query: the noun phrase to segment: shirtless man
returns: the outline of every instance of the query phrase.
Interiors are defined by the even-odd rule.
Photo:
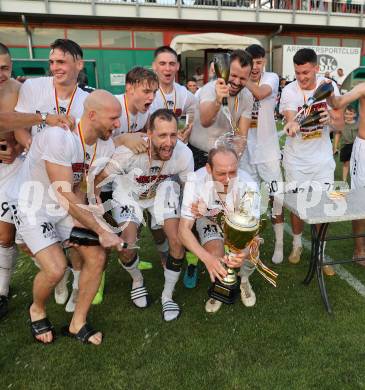
[[[359,100],[358,134],[354,143],[350,161],[351,189],[357,189],[365,187],[365,83],[360,83],[347,93],[341,96],[332,96],[326,100],[333,108],[342,109],[346,107],[351,103]],[[361,258],[365,257],[365,238],[360,238],[355,239],[355,245],[354,258]],[[357,220],[353,222],[353,230],[354,234],[360,234],[365,232],[365,220]],[[365,261],[361,261],[360,264],[365,266]]]

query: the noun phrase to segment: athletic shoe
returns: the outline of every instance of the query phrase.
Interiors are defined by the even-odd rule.
[[[193,264],[189,264],[185,271],[183,281],[184,285],[186,288],[191,289],[195,288],[197,286],[198,278],[198,266]]]
[[[248,280],[245,282],[241,282],[240,286],[241,294],[241,300],[243,304],[247,307],[251,307],[255,305],[256,301],[256,296]]]
[[[323,273],[327,276],[334,276],[336,273],[334,269],[331,265],[325,265],[322,267]]]
[[[54,292],[55,300],[57,304],[62,304],[62,305],[66,303],[69,293],[67,287],[67,283],[69,276],[70,272],[70,268],[67,268],[62,278],[55,288]]]
[[[211,298],[206,302],[205,307],[205,311],[208,313],[216,313],[221,307],[223,303],[220,301],[216,300],[212,298]]]
[[[3,295],[0,295],[0,319],[5,316],[8,312],[8,297]]]
[[[105,284],[105,270],[102,274],[102,275],[99,287],[97,292],[92,302],[93,305],[97,305],[102,303]]]
[[[275,245],[274,253],[273,254],[272,259],[272,263],[277,264],[279,264],[283,262],[283,246],[281,245]]]
[[[65,311],[68,312],[74,312],[78,297],[79,291],[78,289],[73,289],[69,299],[65,308]]]
[[[302,253],[303,248],[301,247],[293,247],[293,248],[290,254],[288,259],[290,264],[298,264],[300,261],[300,257]]]

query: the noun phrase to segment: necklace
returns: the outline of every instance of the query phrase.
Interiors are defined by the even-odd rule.
[[[91,167],[96,155],[97,146],[97,142],[95,143],[93,156],[90,162],[90,164],[86,165],[86,158],[87,156],[85,142],[81,124],[81,120],[78,124],[78,130],[83,150],[84,157],[83,160],[83,169],[82,178],[80,184],[80,190],[85,193],[87,193],[88,189],[88,178],[87,180],[88,173]]]

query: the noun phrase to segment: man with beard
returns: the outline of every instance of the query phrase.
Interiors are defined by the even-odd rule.
[[[228,86],[222,78],[211,81],[201,88],[198,98],[197,106],[195,111],[193,128],[189,141],[194,156],[195,170],[205,166],[209,150],[213,148],[217,139],[226,132],[233,131],[247,139],[248,130],[250,126],[253,101],[252,95],[245,86],[249,79],[252,67],[252,58],[249,54],[241,50],[236,50],[231,53],[230,60],[230,73]],[[228,98],[228,109],[229,113],[222,107],[224,98]]]
[[[256,297],[248,278],[256,268],[253,264],[243,260],[248,257],[246,252],[242,251],[234,256],[226,257],[221,226],[217,223],[217,218],[222,212],[231,211],[236,200],[244,201],[245,195],[249,192],[256,193],[253,204],[253,216],[260,218],[260,197],[258,193],[258,186],[246,172],[238,169],[238,156],[234,150],[226,146],[220,146],[209,151],[208,156],[208,162],[206,166],[191,174],[185,186],[179,229],[179,237],[184,246],[201,259],[207,268],[212,282],[225,277],[227,273],[221,262],[225,262],[229,267],[236,268],[240,267],[241,284],[240,286],[242,303],[247,307],[253,307],[256,302]],[[206,312],[216,313],[223,303],[210,297],[205,306]],[[195,223],[198,240],[192,231]]]
[[[253,66],[251,74],[246,86],[250,91],[254,97],[254,101],[250,129],[248,133],[247,147],[243,157],[240,162],[240,168],[248,172],[253,179],[259,184],[264,181],[271,197],[283,193],[283,181],[280,164],[281,157],[275,119],[275,108],[279,82],[279,78],[275,73],[265,72],[265,49],[259,45],[254,44],[247,47],[246,50],[252,56],[253,62]],[[272,222],[275,235],[275,247],[272,262],[279,265],[283,260],[283,250],[284,220],[282,207],[279,201],[272,199],[273,203],[272,214]]]
[[[181,310],[177,303],[172,300],[173,291],[178,280],[184,259],[184,249],[177,237],[180,212],[179,201],[179,192],[177,183],[170,179],[177,175],[182,183],[186,182],[187,174],[193,170],[193,160],[191,151],[184,143],[177,139],[177,123],[176,118],[170,110],[160,108],[151,115],[147,132],[148,140],[148,151],[137,155],[125,147],[119,147],[104,170],[97,178],[96,183],[101,183],[106,180],[114,180],[113,198],[116,202],[116,206],[112,211],[113,217],[119,225],[122,231],[122,239],[127,242],[135,242],[137,238],[138,228],[143,221],[143,210],[148,210],[151,215],[151,227],[161,227],[166,235],[169,246],[169,251],[164,272],[165,282],[161,298],[162,302],[162,313],[165,321],[171,321],[177,319],[180,314]],[[142,274],[138,268],[139,258],[136,250],[126,249],[121,253],[120,258],[132,279],[131,299],[138,308],[148,307],[149,301]]]
[[[59,128],[48,128],[38,134],[34,138],[26,160],[9,185],[7,193],[16,226],[23,240],[35,257],[40,269],[34,280],[33,287],[33,302],[29,309],[31,331],[35,340],[42,343],[50,343],[54,341],[55,335],[54,329],[46,314],[46,302],[54,288],[64,275],[67,263],[61,244],[69,238],[74,223],[72,218],[98,234],[101,246],[88,247],[82,246],[77,248],[83,260],[83,266],[80,275],[80,289],[75,311],[70,324],[64,329],[64,333],[85,343],[101,344],[103,334],[94,330],[87,322],[87,314],[98,287],[106,256],[103,247],[121,249],[122,240],[116,235],[105,228],[102,221],[85,206],[80,204],[78,192],[89,192],[90,178],[102,170],[114,151],[114,143],[110,138],[114,129],[120,126],[119,120],[121,109],[119,102],[109,92],[98,90],[89,95],[84,102],[84,112],[74,132],[66,131]]]
[[[178,138],[185,143],[188,142],[192,127],[196,101],[194,95],[183,86],[175,82],[175,79],[180,67],[177,53],[170,46],[161,46],[156,49],[154,53],[154,60],[152,64],[152,69],[157,75],[159,82],[159,88],[150,110],[152,113],[158,109],[164,108],[172,111],[178,119],[185,115],[186,119],[182,129],[179,125]],[[166,237],[161,229],[150,229],[160,256],[161,262],[164,263],[168,252],[168,243]]]
[[[243,143],[247,140],[247,135],[251,120],[251,114],[253,103],[253,99],[252,95],[245,86],[249,79],[252,67],[252,59],[249,54],[241,50],[236,50],[231,53],[230,60],[230,74],[228,84],[221,78],[209,82],[199,90],[196,96],[197,100],[192,131],[189,141],[189,146],[193,152],[194,160],[194,169],[198,170],[206,165],[208,153],[215,145],[216,140],[225,133],[232,131],[242,136]],[[197,260],[187,257],[190,261],[184,280],[186,286],[195,287],[197,282]],[[228,106],[223,108],[223,99],[228,98]]]
[[[296,80],[286,86],[281,93],[280,111],[284,116],[287,123],[284,128],[288,134],[284,148],[283,164],[285,175],[287,191],[300,192],[312,189],[330,190],[334,181],[335,162],[333,158],[332,146],[329,136],[330,132],[329,125],[335,129],[341,130],[344,125],[343,112],[331,109],[324,100],[317,102],[311,106],[311,112],[322,112],[320,123],[308,128],[300,128],[299,122],[302,117],[296,118],[297,114],[318,86],[327,79],[317,75],[319,68],[315,51],[308,48],[304,48],[297,51],[293,58]],[[293,264],[299,264],[302,251],[302,235],[304,224],[300,218],[291,213],[291,220],[293,236],[293,246],[288,261]],[[332,266],[325,266],[323,270],[327,275],[335,275]],[[335,94],[340,95],[336,83],[332,82]]]
[[[8,200],[6,194],[6,189],[9,179],[16,174],[21,164],[21,160],[17,157],[22,150],[21,146],[17,144],[14,138],[13,130],[25,126],[38,125],[42,124],[64,126],[66,127],[71,126],[73,121],[69,118],[57,115],[48,115],[44,117],[39,113],[35,114],[23,114],[11,112],[16,105],[21,84],[13,79],[11,79],[12,63],[9,51],[7,47],[0,42],[0,130],[4,132],[0,145],[0,206],[1,210],[0,217],[0,318],[4,316],[8,311],[8,298],[9,286],[11,274],[15,264],[17,253],[14,243],[15,235],[15,228],[13,224],[11,212],[8,206]]]
[[[158,79],[155,73],[148,69],[141,67],[135,67],[128,72],[126,76],[126,86],[125,93],[120,95],[115,96],[119,101],[122,108],[122,112],[120,118],[120,127],[116,129],[113,135],[114,138],[122,134],[127,134],[138,133],[140,137],[131,138],[131,142],[128,147],[132,149],[132,151],[141,153],[145,152],[147,148],[147,144],[143,137],[142,131],[146,131],[146,125],[150,114],[149,110],[158,88]],[[106,211],[110,211],[110,201],[112,198],[112,183],[109,183],[102,188],[101,197]],[[104,286],[105,280],[105,273],[103,273],[102,280],[96,296],[93,302],[95,304],[101,303],[103,299]],[[75,294],[78,289],[77,284],[74,285]]]

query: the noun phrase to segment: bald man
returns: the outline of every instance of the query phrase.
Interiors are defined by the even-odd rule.
[[[101,246],[91,247],[81,246],[77,248],[84,261],[80,276],[78,301],[70,324],[63,330],[66,334],[85,343],[100,344],[102,340],[102,333],[94,330],[86,321],[88,311],[99,284],[106,257],[104,248],[119,248],[122,241],[118,236],[108,231],[95,214],[86,205],[80,205],[80,192],[94,192],[91,187],[92,177],[102,169],[114,152],[114,144],[111,137],[113,130],[120,127],[121,106],[117,99],[107,91],[98,90],[89,95],[84,102],[84,111],[73,132],[55,127],[46,128],[33,139],[27,158],[9,187],[8,194],[15,224],[26,245],[35,256],[40,268],[33,285],[33,302],[29,309],[32,335],[37,342],[48,343],[54,341],[55,335],[54,329],[46,314],[46,302],[56,285],[63,276],[67,264],[62,245],[68,239],[75,220],[98,234]]]

